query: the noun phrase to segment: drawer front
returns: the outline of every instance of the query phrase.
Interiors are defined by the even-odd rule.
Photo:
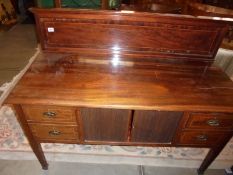
[[[189,145],[212,146],[212,145],[217,143],[226,136],[227,133],[218,132],[214,132],[196,131],[185,131],[181,133],[180,133],[177,140],[177,144],[180,145]]]
[[[73,107],[47,106],[29,105],[23,105],[22,107],[26,117],[28,121],[41,122],[71,122],[76,123],[76,119],[75,108]]]
[[[188,119],[186,123],[185,128],[196,129],[221,129],[232,130],[233,128],[233,114],[229,114],[211,113],[190,113]]]
[[[79,140],[78,135],[78,131],[77,126],[69,125],[62,125],[46,124],[40,125],[42,124],[30,124],[30,127],[34,136],[38,138],[39,140],[44,141],[54,141],[71,140]]]

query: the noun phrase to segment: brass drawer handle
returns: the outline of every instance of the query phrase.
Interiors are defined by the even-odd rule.
[[[52,136],[57,136],[61,135],[61,132],[56,130],[52,130],[54,131],[49,131],[49,135]]]
[[[197,140],[202,141],[207,141],[208,139],[209,138],[205,135],[200,135],[196,136]]]
[[[56,117],[56,113],[51,111],[47,111],[49,112],[44,112],[43,115],[48,118],[55,118]]]
[[[219,126],[220,125],[218,120],[214,119],[210,119],[212,120],[208,120],[207,123],[209,126]]]

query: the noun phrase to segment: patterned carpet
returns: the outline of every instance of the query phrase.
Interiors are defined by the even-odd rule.
[[[157,159],[163,161],[164,166],[171,166],[171,165],[167,159],[174,160],[183,160],[186,162],[190,160],[196,160],[201,162],[207,153],[208,149],[197,148],[193,148],[155,147],[156,148],[148,147],[141,147],[119,146],[100,145],[98,146],[70,144],[43,144],[43,150],[48,153],[52,153],[54,155],[62,154],[66,154],[70,156],[80,155],[93,156],[97,157],[100,156],[107,156],[110,158],[113,156],[117,156],[118,162],[124,162],[124,159],[130,158],[129,162],[130,161],[140,164],[142,163],[139,161],[131,161],[134,159],[143,159],[144,162],[151,162],[145,160]],[[0,153],[13,152],[31,152],[31,149],[21,129],[11,108],[7,106],[3,106],[0,110]],[[232,164],[233,160],[233,138],[225,148],[219,156],[217,162],[228,162],[227,166]],[[4,98],[28,67],[34,59],[36,55],[30,59],[29,63],[24,70],[22,70],[20,74],[15,77],[12,82],[4,85],[0,87],[0,91],[3,91],[3,94],[0,99],[0,105]],[[97,158],[98,164],[100,160],[101,162],[101,158]],[[110,161],[112,159],[107,159]]]

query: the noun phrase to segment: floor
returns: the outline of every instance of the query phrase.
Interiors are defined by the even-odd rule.
[[[26,161],[4,160],[0,160],[0,175],[42,175],[63,175],[67,174],[72,175],[134,175],[195,175],[197,170],[188,168],[186,169],[182,168],[154,167],[144,167],[140,170],[140,166],[126,165],[114,165],[92,164],[71,163],[63,162],[50,162],[50,169],[47,171],[42,171],[38,162],[39,161]],[[36,38],[34,28],[34,26],[29,24],[25,25],[18,24],[9,31],[0,33],[0,86],[4,83],[10,81],[27,63],[30,57],[35,53],[35,49],[37,46]],[[224,170],[208,170],[205,175],[224,175]]]
[[[21,69],[25,67],[25,66],[28,62],[29,58],[34,55],[37,44],[35,33],[34,25],[30,25],[26,24],[28,25],[17,25],[13,27],[8,31],[4,32],[0,32],[0,86],[4,83],[10,81],[14,76],[18,74]]]
[[[196,175],[196,170],[194,169],[176,168],[152,167],[148,167],[144,166],[142,169],[140,166],[128,165],[116,165],[94,164],[68,163],[62,162],[49,162],[50,166],[49,170],[45,171],[41,169],[37,161],[18,161],[0,160],[0,175],[15,175],[15,172],[17,172],[17,175]],[[207,170],[205,175],[224,175],[224,170]]]

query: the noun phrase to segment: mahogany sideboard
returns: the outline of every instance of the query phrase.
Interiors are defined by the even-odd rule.
[[[12,106],[33,150],[44,169],[49,168],[39,143],[48,142],[87,144],[130,145],[153,146],[194,147],[204,147],[211,149],[198,170],[198,174],[203,174],[206,169],[217,156],[232,136],[233,126],[233,82],[218,68],[212,65],[220,44],[228,28],[224,22],[197,18],[186,16],[153,14],[149,13],[61,9],[32,9],[36,19],[37,33],[42,47],[42,51],[6,99],[5,103]]]

